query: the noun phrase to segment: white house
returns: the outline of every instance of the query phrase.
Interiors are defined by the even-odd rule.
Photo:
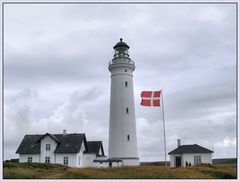
[[[186,167],[186,163],[191,163],[191,165],[199,164],[204,163],[208,163],[212,164],[212,155],[213,151],[210,150],[196,144],[192,145],[181,145],[179,138],[178,141],[178,148],[175,149],[168,153],[170,156],[170,167]]]
[[[68,134],[64,130],[63,134],[53,134],[47,133],[43,135],[25,135],[19,147],[16,152],[19,154],[19,162],[27,162],[46,163],[61,164],[66,165],[72,167],[99,167],[118,166],[122,166],[122,161],[118,160],[107,160],[105,154],[104,156],[104,151],[103,146],[101,141],[86,141],[85,134],[80,133]]]

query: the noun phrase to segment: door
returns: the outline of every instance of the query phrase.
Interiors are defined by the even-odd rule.
[[[176,156],[175,159],[175,163],[176,167],[181,167],[181,156]]]
[[[109,167],[112,167],[112,162],[109,162]]]

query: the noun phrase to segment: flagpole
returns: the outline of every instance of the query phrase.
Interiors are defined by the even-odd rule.
[[[162,110],[163,122],[163,126],[164,140],[164,144],[165,158],[165,165],[167,168],[167,161],[166,146],[166,134],[165,129],[166,131],[165,126],[165,122],[164,113],[164,109],[163,94],[163,90],[161,90],[162,98]]]

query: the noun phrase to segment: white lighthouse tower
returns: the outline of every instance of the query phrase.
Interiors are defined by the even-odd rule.
[[[124,165],[132,166],[139,165],[139,162],[137,146],[136,126],[135,115],[134,97],[133,84],[133,71],[135,70],[135,66],[134,61],[131,60],[128,53],[129,46],[121,40],[113,47],[115,51],[114,58],[110,62],[108,67],[111,74],[111,86],[110,109],[110,115],[109,138],[109,159],[115,159],[122,160]]]

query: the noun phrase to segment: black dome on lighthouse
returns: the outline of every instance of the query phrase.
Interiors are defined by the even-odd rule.
[[[130,48],[126,43],[122,41],[122,38],[120,38],[120,42],[119,42],[113,47],[115,50],[119,48],[124,48],[129,49]]]

